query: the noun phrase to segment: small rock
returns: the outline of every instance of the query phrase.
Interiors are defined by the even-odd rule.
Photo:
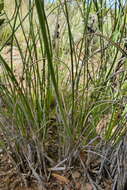
[[[3,149],[0,148],[0,154],[4,153],[3,152]]]

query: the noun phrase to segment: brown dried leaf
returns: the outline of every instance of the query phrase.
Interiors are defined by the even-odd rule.
[[[52,176],[54,177],[59,181],[66,184],[69,184],[70,181],[65,177],[55,173],[53,173]]]
[[[87,153],[82,151],[80,153],[80,159],[84,162],[88,161],[87,160]]]

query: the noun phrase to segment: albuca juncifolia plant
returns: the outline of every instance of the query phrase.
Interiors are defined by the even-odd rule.
[[[126,14],[127,6],[125,2],[120,6],[116,0],[113,6],[106,0],[73,1],[59,0],[52,3],[48,3],[44,1],[36,0],[31,1],[26,5],[24,0],[14,0],[13,16],[10,18],[9,13],[5,8],[4,13],[11,31],[11,34],[0,47],[0,62],[1,66],[0,89],[1,98],[0,119],[1,124],[0,129],[6,141],[1,141],[3,148],[9,147],[9,151],[18,168],[21,173],[25,173],[32,172],[31,176],[35,178],[42,187],[44,187],[43,181],[49,177],[49,173],[57,166],[69,168],[73,165],[74,160],[80,160],[80,151],[89,151],[95,149],[100,155],[104,152],[98,148],[101,143],[109,143],[116,146],[126,131],[126,59],[127,55],[126,50]],[[2,53],[6,46],[8,39],[10,43],[10,59],[7,61]],[[15,58],[13,54],[15,45],[21,61],[15,64]]]

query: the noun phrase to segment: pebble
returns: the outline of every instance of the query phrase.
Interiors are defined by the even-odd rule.
[[[3,149],[0,148],[0,154],[4,153],[3,152]]]

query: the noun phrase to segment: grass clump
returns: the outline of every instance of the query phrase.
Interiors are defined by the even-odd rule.
[[[71,2],[63,1],[57,1],[53,3],[45,3],[39,0],[30,1],[23,13],[23,1],[15,1],[15,9],[13,17],[10,21],[5,9],[5,14],[9,21],[9,28],[8,33],[3,34],[4,38],[9,34],[10,44],[10,60],[8,61],[0,54],[1,71],[2,69],[0,90],[2,101],[4,106],[1,106],[1,130],[6,141],[5,147],[8,146],[12,157],[21,173],[28,173],[29,170],[40,186],[44,188],[44,181],[48,180],[50,172],[57,168],[58,170],[63,167],[63,163],[69,171],[74,163],[79,166],[79,162],[84,170],[85,164],[82,159],[82,154],[86,153],[89,160],[89,154],[92,154],[100,160],[100,173],[103,177],[104,167],[108,168],[106,174],[108,178],[112,178],[112,184],[116,185],[114,180],[116,175],[109,166],[113,162],[112,155],[117,153],[112,148],[117,148],[126,132],[126,57],[126,11],[120,7],[112,7],[105,1],[101,2],[95,1],[81,2],[77,1]],[[13,54],[14,48],[14,43],[20,56],[20,74],[16,75],[14,58]],[[6,48],[6,38],[4,41],[0,51]],[[51,27],[52,19],[56,22]],[[17,36],[19,31],[21,39]],[[90,179],[89,172],[87,171],[88,178]],[[5,143],[1,139],[1,144]],[[94,187],[98,184],[93,183]]]

